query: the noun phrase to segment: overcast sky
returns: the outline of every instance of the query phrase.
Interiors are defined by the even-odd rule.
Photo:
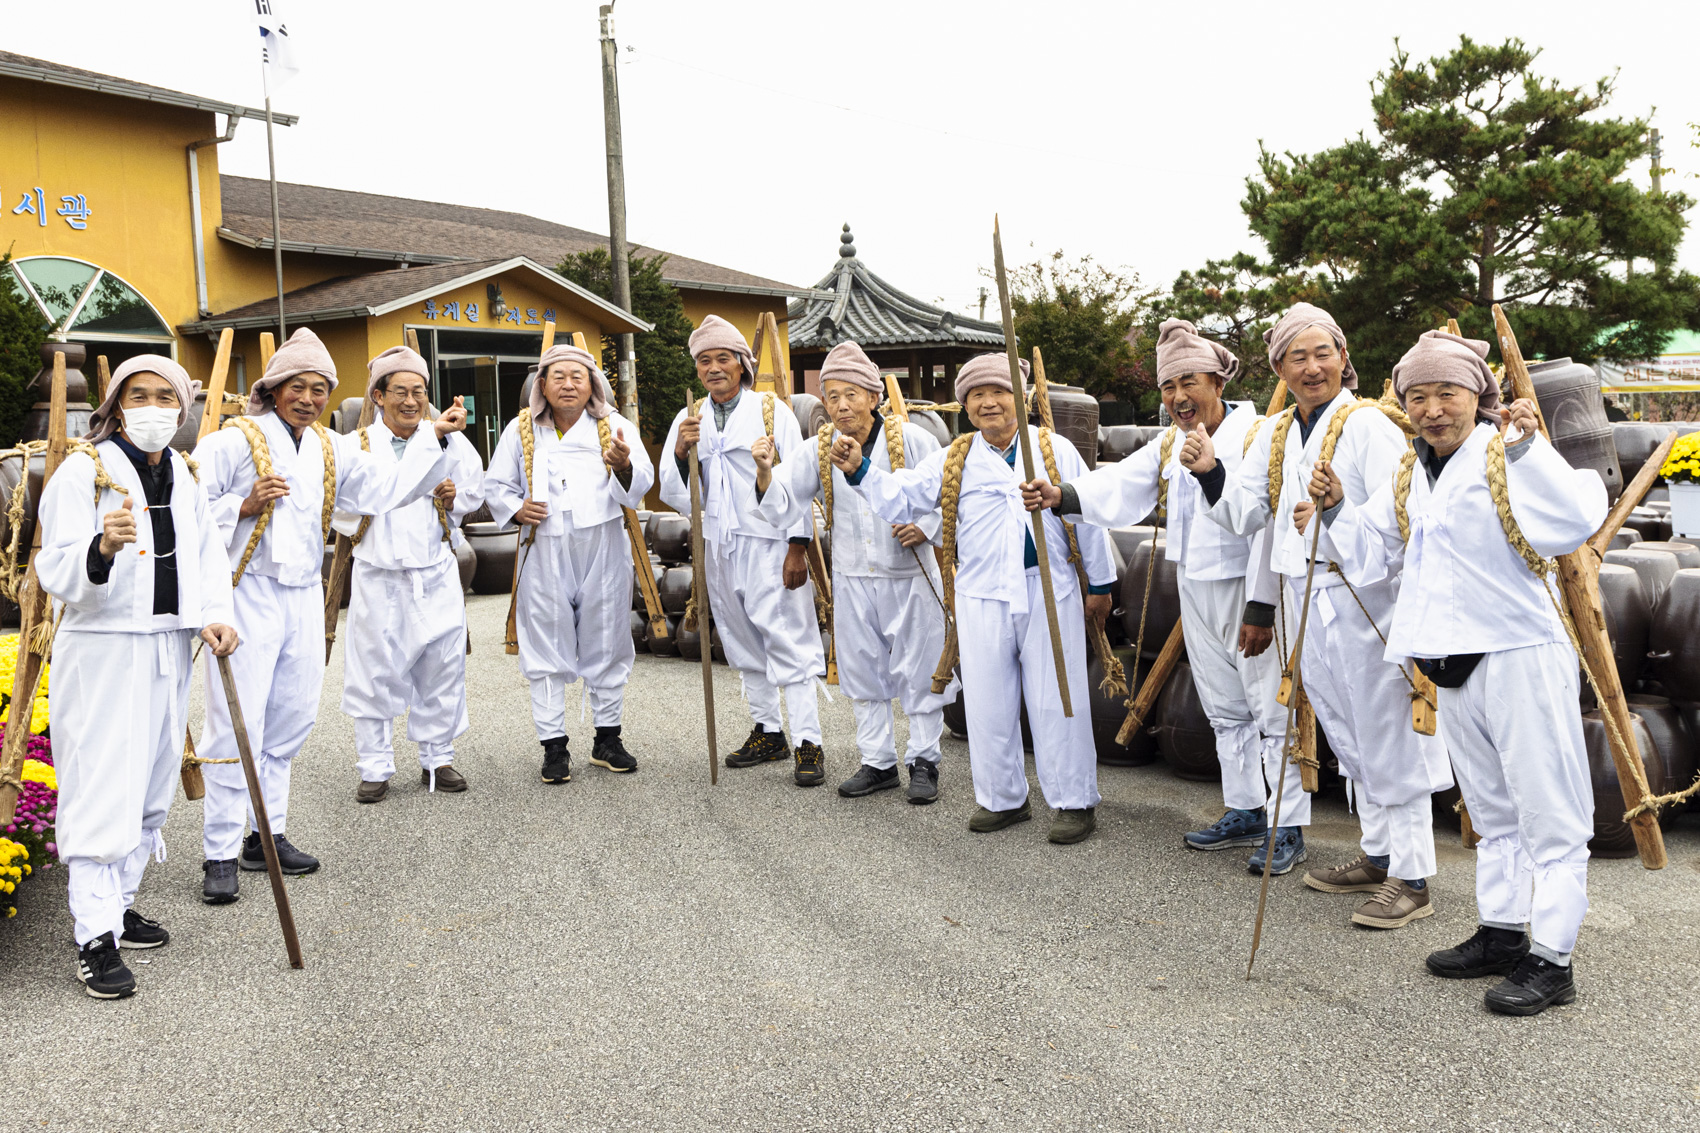
[[[860,257],[876,272],[919,297],[972,313],[997,211],[1012,261],[1059,248],[1133,270],[1153,286],[1206,259],[1256,249],[1238,206],[1261,139],[1274,150],[1318,151],[1369,127],[1368,84],[1400,41],[1419,59],[1447,50],[1462,31],[1485,43],[1516,35],[1544,49],[1538,71],[1577,85],[1620,71],[1611,112],[1627,117],[1652,113],[1666,140],[1666,184],[1700,195],[1700,151],[1691,147],[1700,104],[1688,3],[1479,3],[1433,6],[1351,3],[1019,3],[870,0],[830,5],[797,0],[620,0],[616,10],[631,239],[653,246],[796,284],[813,284],[834,264],[840,224],[851,223]],[[305,68],[273,101],[302,122],[277,132],[278,174],[284,180],[519,211],[605,233],[607,215],[597,17],[594,0],[502,0],[479,3],[281,0]],[[244,0],[80,0],[73,15],[57,5],[8,2],[0,47],[218,99],[260,105],[259,41]],[[220,155],[224,171],[265,177],[264,125],[246,121]],[[1682,262],[1700,270],[1700,240],[1688,239]],[[1644,185],[1648,162],[1631,171]]]

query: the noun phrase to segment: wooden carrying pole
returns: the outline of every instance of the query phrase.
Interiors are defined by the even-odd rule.
[[[44,628],[51,633],[51,611],[46,593],[40,586],[34,561],[35,553],[40,548],[43,524],[38,514],[28,567],[18,593],[20,624],[9,720],[0,749],[0,829],[13,819],[20,790],[22,765],[27,752],[31,711],[39,689],[41,673],[51,648],[51,636],[38,651],[36,639]],[[66,421],[67,403],[65,354],[58,350],[53,357],[50,400],[48,445],[45,453],[42,492],[66,456],[68,446]],[[22,463],[22,476],[29,477],[28,459]]]
[[[1672,430],[1654,451],[1623,492],[1599,530],[1588,543],[1600,557],[1610,548],[1612,541],[1635,507],[1639,505],[1658,478],[1659,470],[1668,458],[1677,436]]]
[[[1001,306],[1011,384],[1015,396],[1016,424],[1025,482],[1036,479],[1033,442],[1026,418],[1026,385],[1021,370],[998,218],[994,216],[994,264]],[[1042,512],[1034,511],[1029,513],[1053,655],[1061,705],[1065,717],[1073,716],[1066,664],[1049,562],[1048,545]]]
[[[711,646],[712,624],[706,575],[705,546],[703,531],[702,488],[700,460],[697,446],[693,444],[688,451],[693,588],[693,596],[699,640],[701,672],[703,685],[704,711],[712,786],[718,783],[718,760]],[[688,389],[685,413],[687,419],[695,414],[693,399]]]
[[[95,396],[92,400],[93,404],[98,406],[104,402],[106,390],[110,382],[111,372],[107,355],[98,355],[96,361],[96,383]]]
[[[765,311],[760,316],[752,349],[758,372],[755,381],[755,389],[765,390],[765,382],[771,381],[773,390],[787,405],[791,404],[791,383],[789,373],[785,366],[780,344],[777,320],[771,311]],[[772,368],[770,372],[762,372],[764,352],[768,354]]]
[[[325,661],[329,662],[336,639],[337,624],[344,594],[347,590],[351,576],[353,545],[352,538],[339,532],[335,539],[335,547],[329,580],[325,593],[324,617],[325,633]],[[363,399],[355,430],[369,427],[376,416],[375,402],[369,393]],[[409,328],[405,333],[406,345],[417,352],[418,348],[417,332]]]
[[[253,758],[235,681],[228,656],[219,656],[217,660],[241,762],[250,795],[253,813],[289,961],[292,968],[303,969],[304,962],[287,894],[265,803]]]
[[[1598,557],[1588,545],[1557,558],[1559,584],[1582,650],[1582,660],[1599,686],[1599,711],[1615,725],[1607,728],[1609,744],[1626,808],[1639,808],[1647,786],[1627,704],[1607,632],[1598,589]],[[1501,307],[1496,303],[1492,309],[1506,374],[1510,382],[1512,398],[1532,401],[1543,436],[1550,436],[1532,382],[1513,331]],[[1668,861],[1656,813],[1648,808],[1639,812],[1629,823],[1643,867],[1651,870],[1664,868]]]
[[[269,331],[262,331],[259,336],[260,367],[262,374],[267,367],[275,351],[275,342],[273,334]]]
[[[535,537],[535,526],[530,540],[521,540],[516,529],[516,553],[514,570],[510,586],[510,604],[505,627],[504,650],[507,655],[517,655],[519,651],[517,636],[517,586],[525,559],[528,558],[530,546]],[[543,328],[539,367],[533,381],[538,384],[543,381],[541,358],[553,347],[556,330],[554,321],[546,321]],[[532,427],[528,413],[524,427]],[[529,494],[531,487],[528,477],[527,488]]]

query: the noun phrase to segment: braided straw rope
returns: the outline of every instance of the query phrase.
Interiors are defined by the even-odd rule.
[[[311,426],[318,438],[322,448],[322,503],[321,520],[322,540],[329,540],[335,506],[337,475],[334,446],[329,432],[323,425],[316,421]]]
[[[1164,475],[1164,471],[1170,461],[1175,441],[1180,427],[1172,425],[1164,434],[1159,451],[1158,482],[1158,495],[1156,509],[1156,515],[1161,518],[1166,518],[1167,506],[1168,482]]]
[[[232,418],[222,427],[238,429],[247,439],[257,479],[272,474],[273,468],[267,443],[260,428],[251,418],[241,416]],[[270,500],[263,504],[232,579],[233,590],[239,584],[270,520],[275,507],[276,500]]]
[[[535,448],[535,438],[534,427],[529,407],[522,407],[516,419],[516,430],[518,434],[522,451],[522,464],[528,499],[532,494],[534,488],[533,483]],[[524,545],[528,547],[535,541],[537,529],[533,524]]]
[[[956,550],[956,528],[964,467],[975,433],[968,433],[955,438],[947,451],[942,472],[941,495],[941,579],[944,605],[947,615],[945,645],[932,679],[932,692],[942,694],[950,682],[958,657],[958,643],[954,615],[954,576],[957,559]]]
[[[1275,424],[1272,431],[1268,473],[1270,508],[1272,516],[1278,514],[1283,489],[1285,448],[1288,434],[1295,418],[1296,406],[1288,408],[1275,418]]]
[[[1088,614],[1085,619],[1088,635],[1105,671],[1099,686],[1101,692],[1110,697],[1126,697],[1129,692],[1125,671],[1110,645],[1102,625]],[[1090,584],[1085,570],[1075,527],[1069,521],[1061,520],[1069,548],[1068,561],[1074,565],[1083,602]],[[1051,428],[1041,428],[1038,435],[1040,448],[1047,474],[1052,484],[1060,484],[1061,479],[1054,452]]]
[[[830,420],[821,426],[817,434],[817,444],[819,464],[819,477],[821,485],[823,501],[822,515],[824,528],[831,531],[834,516],[832,468],[830,458],[830,452],[833,426]]]
[[[883,417],[888,458],[893,471],[905,469],[905,445],[903,431],[903,422],[894,414]]]
[[[1252,423],[1247,432],[1243,443],[1242,458],[1248,454],[1255,441],[1258,430],[1261,425],[1267,418],[1259,415]]]
[[[8,537],[5,547],[0,547],[0,592],[16,603],[27,565],[19,566],[19,553],[29,485],[29,462],[34,455],[45,453],[48,442],[42,440],[24,443],[16,448],[0,453],[0,461],[17,455],[20,461],[20,477],[12,491],[7,509]]]
[[[1402,542],[1409,544],[1410,528],[1408,510],[1408,502],[1417,455],[1415,448],[1407,448],[1395,473],[1393,489],[1394,495],[1395,515]]]
[[[350,546],[359,546],[369,529],[374,517],[365,515],[361,520],[354,535],[350,539]],[[370,453],[370,448],[368,428],[363,427],[357,430],[361,451]]]

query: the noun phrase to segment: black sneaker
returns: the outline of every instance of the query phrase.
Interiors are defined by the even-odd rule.
[[[849,798],[863,797],[879,791],[898,787],[900,783],[900,773],[897,767],[880,769],[862,763],[853,776],[839,785],[838,792],[841,796]]]
[[[321,864],[317,858],[294,847],[284,834],[275,834],[273,838],[281,873],[288,875],[303,875],[317,871]],[[258,831],[251,831],[245,838],[237,863],[242,869],[252,871],[265,871],[266,863]]]
[[[542,741],[543,759],[541,778],[546,783],[570,782],[570,753],[568,749],[568,737],[563,736]]]
[[[221,905],[235,902],[238,898],[238,873],[236,859],[204,860],[203,901],[208,904]]]
[[[1540,1013],[1550,1006],[1569,1004],[1577,998],[1572,965],[1560,966],[1530,952],[1525,955],[1506,979],[1487,991],[1484,998],[1487,1007],[1496,1013],[1521,1016],[1532,1016]]]
[[[791,750],[782,732],[766,732],[758,724],[741,747],[725,757],[725,766],[737,769],[752,767],[766,762],[785,760],[791,756]]]
[[[1529,946],[1526,934],[1519,931],[1480,926],[1473,936],[1456,947],[1430,953],[1425,962],[1432,975],[1448,979],[1472,979],[1492,975],[1509,976],[1528,953]]]
[[[78,977],[91,997],[109,999],[128,997],[135,991],[136,983],[134,976],[123,961],[112,933],[108,932],[96,937],[80,947],[78,955]]]
[[[811,741],[803,741],[795,748],[795,757],[794,782],[801,787],[810,787],[822,784],[825,780],[824,763],[824,754],[819,745]],[[895,785],[895,773],[892,784]]]
[[[138,913],[133,909],[128,909],[124,912],[119,946],[123,948],[143,950],[161,947],[170,941],[169,933],[157,922]]]
[[[605,734],[599,731],[594,742],[591,763],[617,773],[626,773],[635,772],[638,768],[637,761],[625,750],[618,730],[613,730]]]
[[[938,762],[918,759],[910,767],[910,783],[907,794],[907,802],[916,805],[928,805],[938,798]]]

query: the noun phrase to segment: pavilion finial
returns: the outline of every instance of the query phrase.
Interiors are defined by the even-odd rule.
[[[839,255],[844,258],[854,258],[856,254],[856,249],[854,245],[850,225],[845,222],[840,238],[841,244]]]

